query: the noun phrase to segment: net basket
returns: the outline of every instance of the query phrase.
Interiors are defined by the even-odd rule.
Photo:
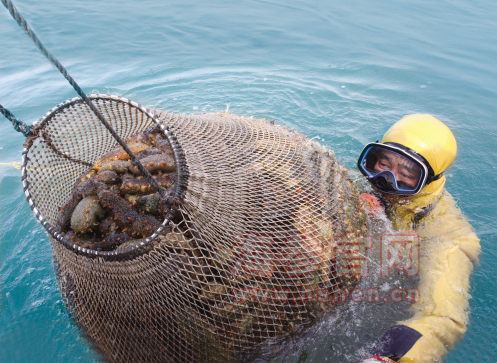
[[[349,291],[357,281],[361,271],[361,259],[355,259],[358,253],[351,253],[345,269],[338,252],[345,235],[350,250],[356,236],[368,234],[368,223],[359,194],[343,166],[338,163],[333,152],[297,132],[267,121],[222,114],[182,115],[150,110],[124,98],[106,95],[91,95],[91,99],[124,141],[155,126],[168,142],[174,160],[175,172],[171,174],[170,209],[161,220],[156,216],[157,226],[146,238],[134,239],[112,249],[102,249],[75,242],[58,222],[62,210],[84,178],[89,176],[100,157],[116,149],[116,142],[80,98],[71,99],[48,112],[35,127],[36,134],[25,143],[22,172],[25,193],[37,217],[47,229],[51,239],[58,282],[66,307],[89,339],[109,362],[233,362],[248,356],[262,342],[281,339],[297,333],[322,316],[333,307],[336,293]]]

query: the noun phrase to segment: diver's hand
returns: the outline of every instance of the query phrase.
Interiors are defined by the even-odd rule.
[[[378,339],[372,348],[367,351],[372,355],[361,363],[396,362],[402,359],[412,348],[422,336],[418,331],[405,325],[399,324],[390,327],[379,340]],[[408,359],[406,360],[410,361],[412,360]]]
[[[360,363],[376,363],[383,362],[394,363],[396,362],[386,357],[374,356],[372,357],[367,358]]]

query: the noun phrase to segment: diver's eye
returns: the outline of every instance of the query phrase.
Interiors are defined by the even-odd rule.
[[[401,176],[407,179],[409,179],[414,180],[415,178],[414,176],[409,174],[401,173]]]

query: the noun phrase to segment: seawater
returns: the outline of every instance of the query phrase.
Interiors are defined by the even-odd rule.
[[[17,0],[15,4],[47,47],[65,66],[85,91],[118,94],[150,107],[182,113],[223,112],[269,119],[295,129],[333,149],[341,161],[352,170],[364,143],[379,139],[391,124],[406,114],[418,112],[434,114],[452,129],[458,141],[458,157],[447,173],[447,188],[454,196],[481,238],[482,250],[481,261],[471,279],[471,313],[466,336],[447,357],[445,362],[494,361],[497,350],[497,286],[497,239],[495,190],[497,185],[497,111],[497,4],[494,0],[384,1],[353,0],[349,1],[284,0],[235,2],[224,0],[201,1],[177,0],[169,1]],[[34,217],[24,197],[18,168],[24,139],[3,117],[0,127],[0,362],[101,362],[100,358],[71,320],[62,303],[55,281],[49,239]],[[68,83],[47,61],[9,15],[6,9],[0,8],[0,103],[30,124],[57,104],[76,95]],[[320,362],[332,355],[334,332],[321,329],[316,344],[304,345],[287,356],[285,361]],[[347,346],[343,356],[352,357],[359,346]],[[369,327],[382,322],[364,321]]]

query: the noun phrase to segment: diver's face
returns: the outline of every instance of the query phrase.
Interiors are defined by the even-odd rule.
[[[374,166],[374,170],[378,172],[389,170],[395,174],[399,186],[404,184],[413,190],[416,187],[420,177],[420,170],[414,163],[395,153],[387,150],[383,150],[378,156],[378,160]]]

